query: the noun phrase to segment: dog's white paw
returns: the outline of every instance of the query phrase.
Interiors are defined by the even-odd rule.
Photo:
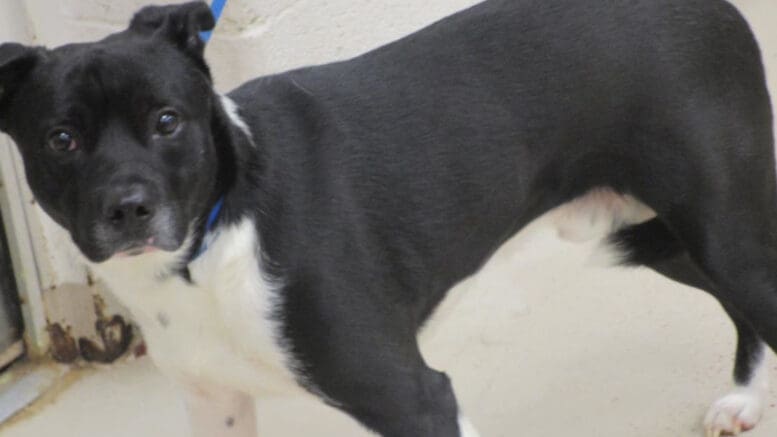
[[[722,435],[738,435],[742,432],[754,428],[761,418],[764,408],[764,402],[763,395],[757,390],[750,389],[733,392],[719,399],[712,405],[705,418],[704,422],[707,437],[718,437]]]

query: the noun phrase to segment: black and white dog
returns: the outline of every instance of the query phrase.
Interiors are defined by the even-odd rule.
[[[250,436],[255,432],[249,395],[279,389],[269,384],[280,375],[347,413],[372,430],[388,437],[475,436],[476,432],[460,413],[448,377],[426,366],[416,342],[416,333],[453,285],[476,272],[501,244],[534,218],[567,203],[566,212],[605,208],[612,225],[609,242],[625,264],[642,265],[716,296],[740,332],[734,375],[737,389],[714,404],[705,422],[711,436],[754,427],[764,409],[764,343],[777,348],[777,196],[771,110],[759,49],[744,18],[724,0],[488,0],[403,39],[352,60],[252,80],[224,97],[214,92],[198,33],[215,25],[206,3],[144,8],[126,30],[94,43],[70,45],[51,50],[8,43],[0,46],[0,128],[12,136],[23,156],[28,181],[42,208],[68,232],[90,263],[134,314],[157,366],[188,388],[195,435]]]

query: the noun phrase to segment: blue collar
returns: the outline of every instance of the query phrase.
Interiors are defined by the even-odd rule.
[[[220,197],[217,201],[213,207],[209,215],[205,230],[206,233],[210,232],[213,228],[220,214],[224,201],[224,197]]]
[[[210,211],[203,235],[201,241],[200,246],[190,261],[190,262],[195,260],[203,254],[208,248],[208,236],[212,231],[220,215],[224,201],[224,197],[221,196]]]

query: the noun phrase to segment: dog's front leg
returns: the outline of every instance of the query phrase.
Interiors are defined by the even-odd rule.
[[[254,401],[252,397],[240,392],[228,391],[205,391],[189,387],[184,390],[185,402],[191,428],[191,437],[257,437],[257,428]]]

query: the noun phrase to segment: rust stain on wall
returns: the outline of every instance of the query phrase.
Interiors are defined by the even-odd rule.
[[[87,361],[94,361],[104,363],[110,363],[121,357],[128,348],[132,338],[132,327],[119,315],[115,315],[109,319],[98,319],[95,324],[96,330],[102,340],[102,344],[98,344],[90,339],[81,336],[78,342],[82,357]]]
[[[89,362],[111,363],[121,357],[128,349],[133,337],[132,326],[119,315],[107,316],[105,312],[106,304],[100,295],[93,295],[95,317],[95,330],[99,340],[95,341],[86,337],[81,337],[76,340],[72,334],[70,326],[64,327],[59,323],[48,323],[47,328],[51,341],[51,354],[56,361],[64,363],[72,363],[80,357]]]
[[[71,333],[71,327],[64,328],[58,323],[47,322],[47,329],[51,342],[51,353],[54,360],[63,363],[73,363],[79,356],[79,351],[76,342]]]

